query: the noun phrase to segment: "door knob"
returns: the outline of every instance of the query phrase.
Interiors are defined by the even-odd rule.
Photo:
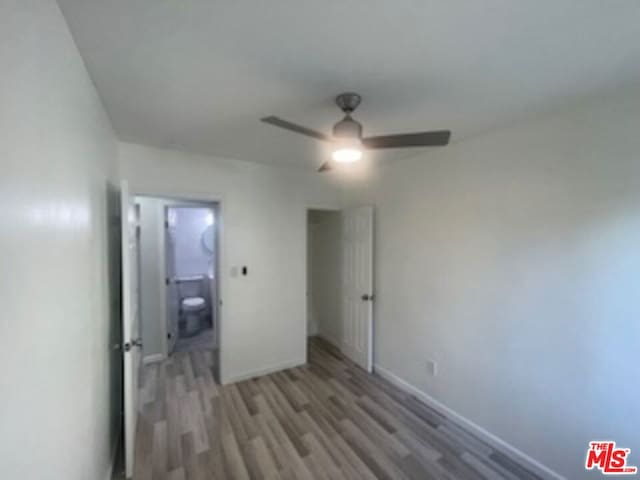
[[[373,301],[374,299],[374,295],[363,294],[361,297],[362,300],[365,301]]]
[[[126,342],[124,345],[124,350],[125,352],[129,352],[134,347],[142,348],[143,344],[142,339],[138,338],[139,339],[135,339],[130,342]]]

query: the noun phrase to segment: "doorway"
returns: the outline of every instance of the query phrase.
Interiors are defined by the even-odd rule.
[[[144,395],[141,389],[140,372],[157,371],[163,366],[149,365],[149,370],[140,368],[142,364],[151,364],[163,361],[172,356],[173,363],[193,362],[206,367],[209,376],[219,383],[221,350],[220,279],[222,206],[218,201],[199,200],[136,194],[130,191],[127,181],[121,181],[120,204],[122,307],[122,343],[116,346],[123,351],[123,400],[124,420],[123,453],[126,478],[132,478],[134,473],[135,443],[139,414],[143,413]]]
[[[216,205],[205,205],[182,204],[165,206],[165,256],[167,319],[167,349],[168,355],[178,352],[187,352],[217,348],[216,292],[217,273],[216,238],[215,231],[217,212]]]
[[[203,351],[213,354],[214,376],[218,379],[219,363],[220,316],[219,312],[220,216],[220,206],[218,202],[139,195],[134,198],[140,213],[140,280],[141,328],[143,343],[143,363],[148,364],[164,360],[174,355]]]
[[[341,343],[342,331],[341,312],[342,272],[341,211],[321,210],[310,209],[307,214],[307,336],[319,336],[339,347]]]
[[[373,368],[373,207],[366,206],[339,211],[307,209],[307,336],[319,336],[336,346],[350,359],[370,373]]]

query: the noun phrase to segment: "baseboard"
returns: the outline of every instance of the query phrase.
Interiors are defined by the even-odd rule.
[[[535,473],[545,478],[556,480],[567,480],[567,479],[515,447],[443,404],[426,393],[420,390],[403,379],[380,365],[376,364],[374,367],[374,372],[399,388],[415,396],[448,418],[451,419],[485,441],[494,448],[508,453],[530,468]]]
[[[159,353],[161,354],[154,354],[148,355],[143,358],[143,364],[146,365],[163,361],[165,358],[164,354]]]
[[[224,385],[230,384],[270,374],[279,371],[300,366],[306,364],[305,360],[295,360],[286,362],[276,364],[255,370],[250,371],[237,374],[233,374],[226,378],[223,378],[221,382]]]
[[[340,350],[341,348],[341,342],[334,338],[330,336],[320,333],[316,333],[318,334],[314,335],[326,341],[332,345],[336,348]]]
[[[112,457],[111,460],[110,464],[108,468],[107,473],[105,477],[105,480],[113,480],[115,465],[115,457]]]
[[[120,445],[122,431],[119,428],[118,434],[113,442],[111,454],[110,463],[108,467],[106,476],[106,480],[113,480],[115,471],[118,453],[118,449]]]

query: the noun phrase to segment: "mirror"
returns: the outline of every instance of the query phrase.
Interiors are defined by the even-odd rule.
[[[203,247],[207,252],[212,254],[214,249],[214,226],[209,224],[204,230],[202,234],[202,243]]]

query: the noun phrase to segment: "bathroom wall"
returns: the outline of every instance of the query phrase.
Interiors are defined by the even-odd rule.
[[[120,143],[120,164],[123,176],[129,180],[133,189],[139,193],[220,200],[221,242],[221,278],[222,322],[220,331],[222,382],[228,382],[267,371],[301,364],[306,361],[306,209],[314,207],[338,208],[340,197],[330,177],[315,173],[200,155],[127,143]],[[240,274],[241,266],[248,266],[248,276]]]
[[[213,266],[214,254],[206,250],[203,245],[203,233],[213,218],[213,210],[206,208],[171,208],[175,213],[175,224],[172,228],[175,244],[175,268],[176,276],[206,275],[213,276],[214,264]]]
[[[0,259],[0,369],[0,479],[43,480],[109,480],[111,464],[120,429],[121,353],[112,347],[119,342],[119,247],[116,156],[117,146],[113,131],[55,0],[5,0],[0,3]]]

